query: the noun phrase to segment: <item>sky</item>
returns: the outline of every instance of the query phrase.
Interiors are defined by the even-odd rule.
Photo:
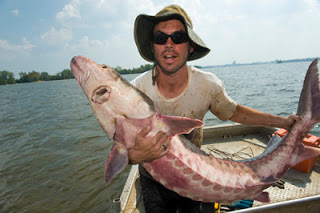
[[[178,0],[174,1],[164,0],[29,0],[0,0],[0,71],[4,70],[15,73],[15,77],[19,77],[18,73],[35,71],[55,74],[69,68],[70,59],[76,55],[84,55],[89,57],[99,64],[106,64],[112,67],[120,66],[127,69],[150,63],[141,58],[134,41],[133,30],[135,18],[140,14],[154,15],[165,6],[172,4],[177,4],[184,8],[192,19],[194,30],[212,51],[202,59],[190,62],[187,64],[204,66],[230,64],[234,62],[245,63],[304,58],[320,57],[320,0]]]

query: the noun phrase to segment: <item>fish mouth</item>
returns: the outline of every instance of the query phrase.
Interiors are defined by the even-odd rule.
[[[86,70],[83,70],[80,65],[81,64],[86,63],[89,59],[85,57],[81,56],[74,56],[71,60],[70,64],[71,70],[78,83],[77,86],[80,85],[80,86],[87,82],[89,78],[90,74],[90,69]]]

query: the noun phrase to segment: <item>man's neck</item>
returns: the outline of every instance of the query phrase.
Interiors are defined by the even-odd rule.
[[[188,77],[189,79],[188,69],[186,65],[185,65],[181,67],[179,71],[171,75],[164,74],[157,66],[157,68],[159,72],[159,75],[156,80],[158,89],[159,91],[164,97],[169,98],[174,98],[178,96],[185,90],[187,85],[188,85]]]

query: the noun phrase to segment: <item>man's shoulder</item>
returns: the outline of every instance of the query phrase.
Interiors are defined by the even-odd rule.
[[[204,71],[201,70],[195,67],[190,67],[192,78],[197,81],[206,82],[210,83],[211,84],[220,84],[222,83],[220,79],[214,74],[210,72]]]
[[[132,80],[131,83],[132,84],[137,87],[139,88],[140,87],[143,85],[150,85],[148,84],[149,80],[151,83],[152,77],[152,70],[148,70],[150,71],[147,71],[141,74]]]

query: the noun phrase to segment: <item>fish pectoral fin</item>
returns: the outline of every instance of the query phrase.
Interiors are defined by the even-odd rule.
[[[254,200],[261,201],[259,202],[269,203],[270,201],[269,193],[267,192],[262,192],[261,194],[254,198]]]
[[[128,151],[125,146],[118,142],[114,141],[112,148],[107,160],[105,167],[105,181],[108,183],[106,184],[110,183],[113,178],[114,177],[122,171],[128,164]]]
[[[261,180],[262,184],[260,185],[263,185],[268,184],[268,185],[276,183],[276,182],[280,179],[272,176],[268,176],[270,177],[267,177]]]
[[[299,148],[300,148],[299,153],[297,157],[298,158],[293,159],[290,165],[291,167],[294,166],[299,163],[303,161],[311,158],[316,157],[320,155],[320,149],[315,147],[307,146],[301,144]]]

